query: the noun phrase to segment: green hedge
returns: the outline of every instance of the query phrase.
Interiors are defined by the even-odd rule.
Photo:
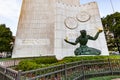
[[[21,61],[19,63],[16,67],[16,70],[20,70],[25,71],[31,70],[39,68],[47,67],[51,64],[56,63],[58,62],[56,58],[54,57],[39,57],[41,58],[36,58],[28,59],[28,58]]]
[[[38,64],[50,64],[58,62],[56,58],[54,57],[42,57],[40,58],[36,58],[32,60],[34,62]]]
[[[61,64],[72,62],[84,60],[96,60],[100,59],[98,60],[105,59],[109,59],[107,58],[112,59],[120,59],[120,56],[116,55],[118,56],[81,56],[71,57],[67,57],[60,61],[56,61],[58,60],[54,57],[43,57],[30,59],[25,60],[27,59],[21,61],[16,67],[17,70],[28,71],[29,70],[33,70],[34,69],[47,67]]]
[[[36,69],[40,67],[39,65],[34,62],[31,62],[31,60],[24,60],[22,61],[21,61],[17,67],[17,69],[19,69],[23,71],[26,71]]]
[[[84,60],[96,60],[100,59],[98,60],[105,59],[109,59],[107,58],[112,59],[120,59],[120,56],[116,55],[118,56],[81,56],[71,57],[67,57],[62,60],[67,60],[69,62],[79,61]]]

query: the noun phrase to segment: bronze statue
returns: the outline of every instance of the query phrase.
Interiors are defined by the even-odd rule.
[[[77,45],[79,42],[80,46],[81,47],[76,48],[75,52],[74,50],[75,55],[100,55],[101,53],[101,51],[97,49],[89,47],[86,45],[89,39],[90,40],[96,40],[98,38],[99,34],[100,33],[104,30],[99,30],[94,37],[93,37],[89,35],[87,35],[86,30],[81,30],[80,32],[81,34],[78,38],[77,37],[75,42],[71,42],[66,39],[64,39],[65,41],[66,42],[73,45]]]

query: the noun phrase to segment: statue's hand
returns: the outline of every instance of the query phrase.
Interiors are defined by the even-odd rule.
[[[98,32],[100,33],[104,30],[100,30]]]
[[[68,42],[67,39],[64,39],[65,42]]]

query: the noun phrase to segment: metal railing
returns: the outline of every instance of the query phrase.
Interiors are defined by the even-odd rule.
[[[21,75],[20,77],[19,74],[20,74],[19,71],[16,71],[12,69],[1,66],[0,67],[0,80],[20,80]]]
[[[5,69],[4,67],[0,67],[0,75],[1,73],[3,74],[0,78],[4,76],[3,75],[7,76],[10,79],[2,79],[5,80],[85,80],[92,77],[102,76],[111,75],[119,75],[120,73],[120,59],[106,59],[104,60],[96,60],[84,61],[80,61],[68,63],[63,64],[55,66],[44,68],[33,70],[27,71],[23,71],[25,72],[19,71],[17,72],[8,68]]]

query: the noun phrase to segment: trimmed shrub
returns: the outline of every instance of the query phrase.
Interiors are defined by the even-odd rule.
[[[20,62],[16,67],[17,71],[18,70],[26,71],[35,69],[40,68],[47,67],[51,64],[56,63],[58,62],[56,58],[54,57],[41,57],[39,58],[34,58],[30,60],[30,59],[25,60],[27,59],[20,61]]]
[[[33,63],[34,62],[37,64],[50,64],[58,62],[56,58],[54,57],[40,57],[42,58],[37,58],[33,59]]]
[[[35,62],[32,62],[28,60],[24,60],[20,62],[18,66],[17,64],[17,69],[24,71],[32,70],[35,69],[39,68],[39,64],[38,66]]]
[[[34,69],[47,67],[56,65],[72,62],[79,61],[83,60],[81,61],[88,60],[98,60],[109,59],[107,58],[112,59],[120,59],[120,56],[116,55],[118,56],[79,56],[71,57],[67,57],[60,61],[56,61],[58,60],[54,57],[46,57],[34,58],[30,60],[31,59],[26,60],[26,59],[21,61],[16,67],[17,70],[28,71],[29,70],[33,70]]]

